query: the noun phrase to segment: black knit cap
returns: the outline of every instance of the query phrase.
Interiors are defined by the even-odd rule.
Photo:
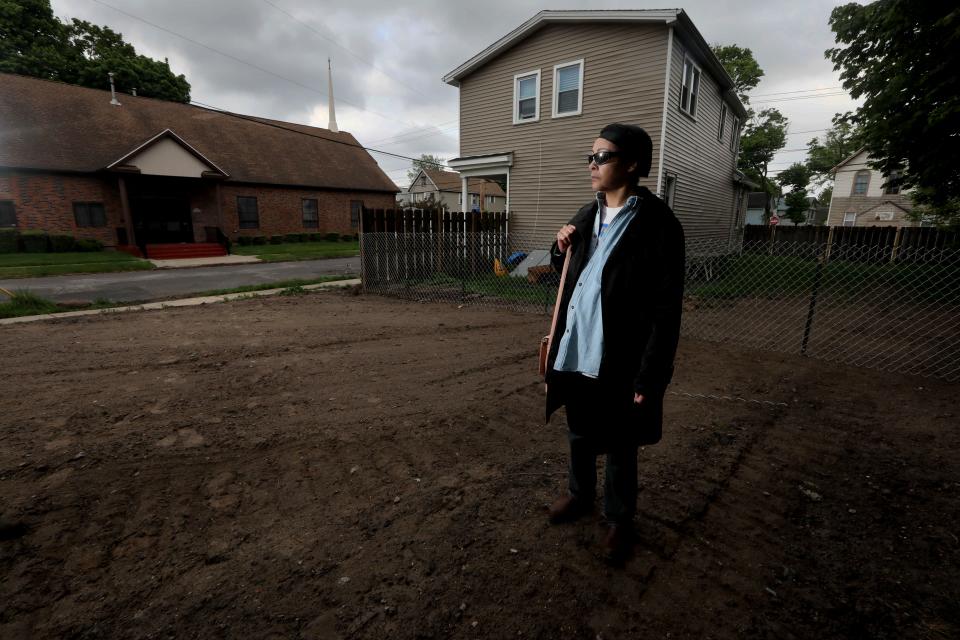
[[[652,142],[650,137],[643,128],[633,125],[614,123],[606,126],[602,129],[599,136],[615,144],[626,159],[638,162],[637,177],[648,177],[652,159]]]

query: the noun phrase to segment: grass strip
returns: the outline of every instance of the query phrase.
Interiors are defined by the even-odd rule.
[[[64,305],[43,298],[29,291],[14,290],[12,298],[5,302],[0,302],[0,318],[6,318],[59,313],[97,309],[106,309],[141,305],[149,301],[116,301],[100,298],[89,304],[79,305]],[[332,275],[309,279],[294,279],[188,294],[171,299],[179,299],[243,293],[251,293],[265,290],[282,289],[280,295],[303,295],[311,292],[303,287],[307,285],[350,279],[357,277],[353,275]]]
[[[322,242],[290,243],[259,245],[233,246],[232,252],[237,255],[244,255],[255,256],[266,262],[310,260],[316,259],[342,257],[353,257],[359,255],[359,241],[351,241],[347,242]]]

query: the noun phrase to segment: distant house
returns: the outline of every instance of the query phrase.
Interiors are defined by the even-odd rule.
[[[684,11],[674,10],[621,10],[542,11],[447,74],[442,80],[460,89],[460,157],[448,162],[465,178],[502,176],[507,182],[506,198],[511,215],[511,229],[537,244],[549,244],[556,230],[593,197],[585,158],[603,126],[616,121],[642,126],[654,141],[651,174],[640,182],[671,205],[683,224],[688,239],[728,240],[743,221],[748,183],[735,169],[740,132],[746,113],[723,67]]]
[[[923,226],[920,221],[911,220],[908,216],[913,207],[909,194],[902,191],[898,175],[886,176],[868,166],[869,158],[866,149],[861,149],[830,170],[835,176],[834,187],[827,220],[827,225],[860,226]]]
[[[771,211],[774,209],[772,198],[768,193],[762,192],[750,192],[747,197],[747,201],[745,217],[745,225],[762,225],[767,224],[766,215],[767,206],[769,203]]]
[[[352,135],[309,126],[225,113],[180,103],[121,94],[117,105],[111,103],[111,92],[9,74],[0,75],[0,225],[22,229],[37,229],[99,240],[106,246],[212,242],[222,235],[228,237],[333,232],[344,234],[357,233],[362,206],[391,208],[397,188]]]
[[[445,171],[437,169],[421,169],[405,192],[398,193],[398,202],[403,206],[416,206],[428,201],[449,211],[478,211],[501,212],[506,211],[506,194],[497,182],[489,179],[471,178],[468,182],[469,205],[465,210],[462,203],[462,178],[458,172]]]
[[[807,197],[808,207],[804,214],[804,220],[799,223],[795,223],[788,217],[787,210],[786,198],[782,196],[777,198],[775,208],[776,214],[779,218],[778,225],[783,226],[820,225],[825,223],[827,216],[827,209],[819,206],[816,198],[812,197]]]

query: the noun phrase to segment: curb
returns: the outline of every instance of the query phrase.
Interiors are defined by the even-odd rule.
[[[0,319],[0,325],[6,325],[57,319],[117,313],[133,311],[154,310],[175,307],[189,307],[253,297],[263,297],[275,295],[287,289],[287,287],[219,295],[159,301],[136,305],[66,312],[53,314],[46,314]],[[316,290],[330,288],[342,288],[362,284],[361,278],[332,281],[301,286],[306,290]]]

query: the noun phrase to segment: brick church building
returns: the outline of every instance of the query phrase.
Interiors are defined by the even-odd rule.
[[[108,247],[128,248],[180,243],[214,243],[219,239],[297,233],[357,233],[362,207],[391,208],[398,189],[350,133],[220,112],[180,103],[121,94],[113,104],[110,92],[10,74],[0,74],[0,227],[40,230],[98,240]]]

